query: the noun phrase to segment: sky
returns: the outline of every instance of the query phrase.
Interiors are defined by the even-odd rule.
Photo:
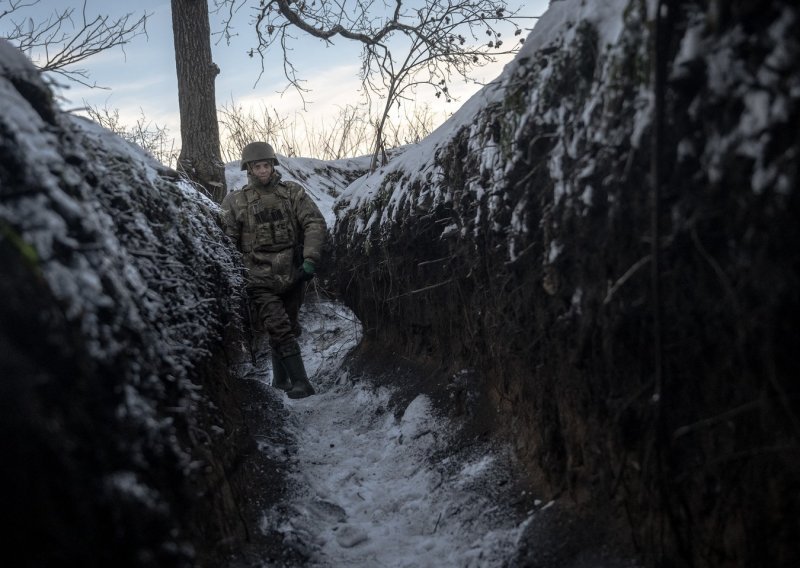
[[[85,0],[88,15],[105,14],[112,16],[149,14],[147,27],[148,37],[138,37],[126,46],[101,53],[79,65],[90,73],[91,80],[105,89],[92,89],[77,84],[65,85],[60,91],[63,109],[75,109],[87,105],[97,108],[117,109],[124,124],[133,124],[143,115],[151,122],[169,128],[170,134],[179,137],[177,86],[172,38],[170,1],[142,0],[132,3]],[[218,34],[211,38],[213,58],[221,70],[216,82],[217,108],[234,104],[249,108],[275,108],[281,116],[313,125],[336,113],[338,108],[355,102],[358,97],[359,48],[342,40],[330,48],[317,40],[309,39],[306,47],[295,49],[296,63],[311,92],[305,95],[307,106],[293,90],[282,94],[286,84],[281,65],[267,63],[260,79],[261,63],[258,57],[249,58],[246,51],[255,44],[254,32],[248,25],[249,11],[243,7],[235,21],[238,34],[228,45]],[[452,91],[459,100],[449,103],[436,98],[429,89],[419,93],[420,101],[428,102],[441,120],[453,113],[480,86],[459,84]],[[523,28],[532,29],[538,16],[547,9],[548,0],[517,0],[508,2],[510,7],[520,6],[522,14],[530,18],[520,21]],[[41,0],[35,10],[37,19],[56,10],[78,6],[81,0]],[[500,61],[477,72],[475,79],[483,83],[494,79],[512,56],[507,56]],[[221,15],[213,13],[212,3],[211,23],[212,35],[221,30]]]

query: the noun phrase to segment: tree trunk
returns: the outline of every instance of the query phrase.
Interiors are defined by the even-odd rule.
[[[171,0],[172,20],[177,76],[182,146],[177,167],[193,181],[201,185],[214,201],[221,202],[227,191],[225,183],[224,168],[220,153],[219,130],[216,111],[214,80],[220,69],[212,62],[208,6],[206,0]]]

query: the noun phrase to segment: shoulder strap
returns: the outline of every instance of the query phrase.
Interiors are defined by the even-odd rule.
[[[295,214],[293,200],[292,190],[300,187],[297,183],[287,180],[280,180],[277,185],[277,189],[281,190],[276,192],[281,198],[288,219],[294,230],[296,237],[302,239],[303,231],[298,219]]]
[[[242,188],[242,189],[248,205],[252,204],[259,199],[258,192],[254,189],[248,185]]]
[[[282,197],[289,199],[291,198],[291,190],[297,185],[289,181],[280,180],[277,185],[277,189],[281,190]]]

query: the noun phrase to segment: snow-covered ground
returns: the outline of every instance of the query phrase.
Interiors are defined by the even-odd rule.
[[[478,445],[470,451],[449,451],[460,426],[439,415],[426,395],[419,395],[399,413],[390,407],[391,388],[376,386],[363,377],[352,377],[340,367],[346,355],[357,344],[361,334],[360,325],[347,308],[334,302],[308,303],[300,315],[304,328],[302,346],[308,372],[319,394],[300,400],[283,399],[290,413],[289,430],[296,441],[297,452],[292,457],[293,491],[290,504],[279,504],[264,513],[262,529],[279,527],[287,545],[300,549],[311,558],[310,566],[351,567],[444,567],[497,566],[506,564],[517,548],[517,540],[531,516],[514,512],[508,504],[497,500],[498,488],[508,484],[507,448]],[[268,369],[261,370],[262,379],[270,375]]]

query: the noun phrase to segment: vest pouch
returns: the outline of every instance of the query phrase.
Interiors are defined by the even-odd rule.
[[[284,220],[279,221],[263,223],[257,226],[255,231],[254,250],[259,251],[277,251],[286,248],[292,244],[291,234],[288,222]]]
[[[289,222],[284,219],[273,223],[275,239],[275,244],[282,245],[289,245],[293,243]]]

